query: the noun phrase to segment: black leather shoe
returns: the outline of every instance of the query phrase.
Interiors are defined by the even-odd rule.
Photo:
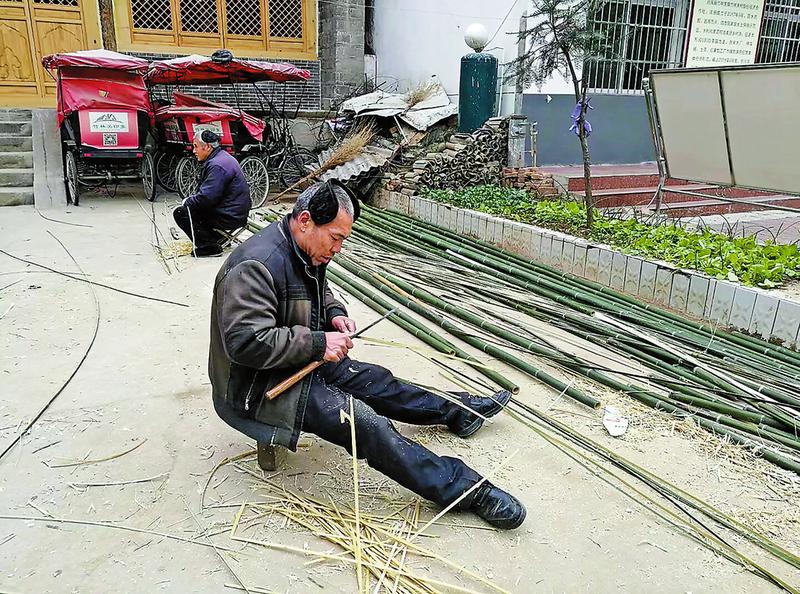
[[[465,405],[487,418],[494,416],[500,412],[508,403],[512,396],[510,392],[506,390],[502,390],[489,397],[475,397],[471,396],[466,399]],[[461,408],[456,418],[449,426],[450,431],[463,438],[469,437],[480,429],[483,424],[483,419]]]
[[[477,490],[469,509],[490,524],[501,529],[514,529],[520,526],[526,518],[526,510],[524,506],[518,499],[506,492],[496,487],[487,481],[482,484]]]
[[[210,257],[217,257],[222,255],[223,251],[222,247],[217,244],[212,244],[204,246],[199,246],[194,249],[194,253],[195,257],[199,258]]]

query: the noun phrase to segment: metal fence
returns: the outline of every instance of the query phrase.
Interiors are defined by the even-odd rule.
[[[685,59],[684,50],[688,29],[690,0],[608,0],[589,18],[590,25],[606,39],[597,53],[601,57],[585,62],[584,68],[592,93],[641,94],[643,81],[651,69],[681,67]],[[756,63],[774,63],[800,61],[800,0],[766,0]]]
[[[757,58],[757,63],[771,63],[800,61],[800,0],[767,0],[762,21],[762,31],[758,49]]]
[[[603,35],[604,40],[597,52],[599,58],[585,62],[584,70],[588,77],[590,90],[595,93],[640,94],[642,87],[642,82],[651,69],[682,66],[690,4],[689,0],[611,0],[603,3],[595,13],[589,17],[590,26]]]

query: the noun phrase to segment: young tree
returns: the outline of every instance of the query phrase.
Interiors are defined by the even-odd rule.
[[[521,78],[527,84],[533,83],[539,86],[552,77],[554,73],[559,73],[572,80],[576,104],[573,114],[573,128],[579,138],[582,154],[585,185],[585,201],[587,213],[587,224],[591,226],[593,218],[593,204],[591,180],[591,162],[588,140],[591,129],[586,119],[589,106],[587,73],[591,63],[606,54],[604,35],[592,25],[590,16],[595,13],[605,0],[533,0],[533,14],[528,17],[526,30],[519,33],[525,39],[527,51],[511,64],[512,76]]]

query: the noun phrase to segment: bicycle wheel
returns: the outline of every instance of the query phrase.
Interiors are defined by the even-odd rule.
[[[140,164],[140,175],[145,197],[148,201],[154,202],[156,193],[156,176],[154,162],[152,155],[148,152],[145,152]]]
[[[285,188],[291,186],[314,171],[318,165],[318,159],[316,155],[308,149],[300,148],[293,148],[287,155],[280,169],[281,182]]]
[[[167,191],[172,192],[176,192],[176,175],[177,165],[180,159],[179,155],[173,152],[167,152],[159,151],[155,159],[156,177],[159,184]]]
[[[80,187],[78,177],[78,170],[74,152],[67,152],[65,160],[65,181],[67,197],[67,201],[75,206],[79,206],[79,201]]]
[[[257,208],[263,205],[266,200],[269,193],[270,185],[268,170],[263,160],[255,156],[250,156],[242,160],[240,164],[241,168],[250,190],[251,208]]]
[[[176,172],[176,184],[179,195],[183,199],[196,193],[199,185],[200,165],[194,156],[184,156],[179,161]]]

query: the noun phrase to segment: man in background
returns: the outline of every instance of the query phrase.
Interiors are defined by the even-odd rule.
[[[217,230],[228,231],[238,229],[245,225],[251,208],[250,191],[238,161],[231,155],[220,147],[220,136],[211,130],[205,130],[194,138],[193,153],[202,166],[197,193],[184,199],[181,205],[172,212],[176,223],[193,242],[193,254],[197,257],[219,256],[223,250],[221,244],[227,238]]]

